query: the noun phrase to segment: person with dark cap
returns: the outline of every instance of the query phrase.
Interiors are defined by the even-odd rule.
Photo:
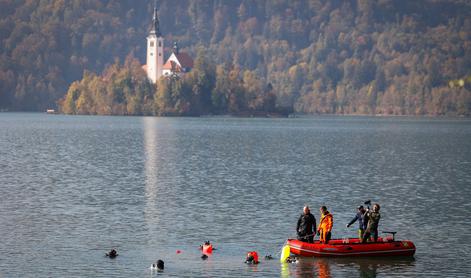
[[[305,205],[303,209],[303,213],[299,218],[297,224],[297,228],[296,228],[298,239],[305,242],[313,243],[314,233],[316,226],[316,220],[315,218],[310,212],[309,206]]]
[[[367,215],[366,217],[366,212],[365,208],[362,205],[357,208],[357,210],[358,210],[355,216],[346,226],[347,228],[351,226],[352,224],[358,220],[359,225],[358,234],[360,241],[362,240],[364,233],[367,227],[368,219]]]

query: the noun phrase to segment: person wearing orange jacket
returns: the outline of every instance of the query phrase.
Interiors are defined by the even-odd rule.
[[[317,234],[320,235],[320,242],[323,243],[328,243],[328,242],[331,238],[331,232],[333,224],[333,218],[332,214],[329,213],[325,205],[320,208],[321,217],[320,218],[320,222],[318,227]]]

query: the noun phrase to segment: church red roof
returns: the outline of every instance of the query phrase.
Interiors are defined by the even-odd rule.
[[[166,70],[170,70],[174,72],[181,72],[181,67],[174,61],[169,60],[163,65],[163,69]]]
[[[166,69],[171,70],[173,68],[173,64],[175,64],[175,62],[170,60],[169,60],[163,65],[163,69]]]
[[[183,68],[188,68],[186,69],[193,68],[193,59],[186,53],[179,52],[181,53],[175,54],[175,55]]]

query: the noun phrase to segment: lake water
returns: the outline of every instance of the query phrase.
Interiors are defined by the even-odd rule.
[[[471,119],[392,118],[382,117],[322,117],[282,119],[191,118],[72,116],[0,112],[0,277],[350,277],[469,277],[471,273],[471,218]],[[295,225],[305,203],[310,204],[317,219],[319,206],[326,205],[334,216],[333,237],[356,237],[356,225],[348,229],[344,226],[354,215],[356,206],[368,199],[380,203],[382,216],[380,230],[398,230],[397,238],[412,240],[418,248],[414,259],[305,259],[296,264],[282,264],[277,260],[262,260],[256,267],[243,264],[247,252],[255,249],[262,257],[268,253],[277,257],[286,238],[295,236]],[[201,260],[198,247],[204,240],[211,240],[217,249],[206,261]],[[164,259],[166,267],[164,273],[152,273],[148,267],[158,259]],[[121,254],[113,261],[103,255],[113,247]]]

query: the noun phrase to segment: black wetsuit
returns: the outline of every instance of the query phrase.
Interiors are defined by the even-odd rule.
[[[314,232],[316,228],[316,220],[314,216],[310,213],[306,214],[303,213],[299,218],[297,224],[297,235],[299,240],[311,243],[313,242]]]

